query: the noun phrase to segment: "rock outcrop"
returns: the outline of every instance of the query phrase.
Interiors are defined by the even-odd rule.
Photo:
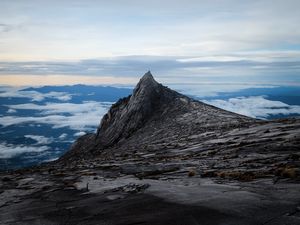
[[[164,111],[163,107],[167,108],[167,105],[174,101],[178,98],[183,96],[163,86],[155,81],[149,70],[139,82],[133,91],[132,95],[122,99],[113,105],[107,114],[103,118],[97,132],[96,138],[99,145],[103,147],[107,147],[112,145],[123,139],[125,139],[142,127],[154,116],[158,113]]]
[[[195,135],[207,131],[220,132],[237,127],[242,127],[246,126],[250,123],[256,122],[257,120],[240,115],[217,108],[195,100],[170,89],[155,81],[149,70],[140,80],[130,96],[121,99],[111,107],[107,114],[104,115],[96,134],[90,134],[85,137],[80,138],[66,155],[62,157],[64,160],[71,157],[75,160],[74,156],[89,156],[91,152],[94,154],[108,148],[124,146],[141,144],[142,146],[151,145],[153,141],[164,140],[165,145],[173,142],[177,143],[182,137],[189,135]],[[126,151],[130,152],[130,148]]]

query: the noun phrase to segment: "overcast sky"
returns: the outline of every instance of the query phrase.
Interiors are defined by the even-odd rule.
[[[120,78],[113,82],[122,83],[138,76],[150,69],[162,80],[178,82],[183,80],[205,82],[220,81],[270,83],[299,83],[300,61],[300,0],[254,0],[250,1],[232,0],[153,0],[149,1],[137,0],[50,0],[0,0],[0,84],[9,84],[11,80],[15,80],[12,75],[24,76],[33,81],[33,76],[72,76],[72,79],[88,79],[95,76]]]

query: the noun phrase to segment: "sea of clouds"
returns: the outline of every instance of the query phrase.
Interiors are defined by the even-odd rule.
[[[43,93],[36,91],[24,91],[21,89],[10,87],[0,87],[0,99],[10,99],[12,103],[15,102],[14,99],[25,99],[22,104],[1,104],[1,106],[7,110],[2,112],[0,119],[0,133],[5,128],[13,127],[11,135],[15,135],[13,131],[15,127],[19,126],[36,127],[46,124],[52,127],[52,129],[65,128],[73,131],[73,135],[63,133],[58,137],[56,138],[33,134],[28,131],[29,133],[24,134],[25,141],[29,139],[34,143],[15,144],[9,143],[5,140],[0,140],[0,159],[12,158],[25,153],[41,153],[51,150],[49,144],[56,142],[61,142],[73,140],[89,132],[94,132],[99,124],[101,118],[106,112],[112,103],[110,102],[85,101],[81,103],[72,103],[72,94],[64,92],[53,92]],[[31,113],[23,113],[27,111]],[[5,133],[10,132],[6,130]]]
[[[0,118],[0,134],[6,128],[20,126],[40,126],[44,124],[52,127],[52,129],[66,128],[72,130],[72,134],[65,132],[56,137],[39,135],[31,133],[24,133],[24,138],[32,141],[32,143],[16,144],[9,143],[5,140],[0,140],[0,159],[11,158],[27,153],[33,153],[42,154],[48,151],[54,151],[48,146],[56,142],[73,141],[77,138],[89,132],[95,132],[96,129],[102,117],[107,111],[113,102],[84,101],[80,103],[75,103],[71,101],[74,94],[63,92],[52,92],[43,93],[36,91],[25,91],[21,89],[8,87],[0,87],[0,99],[12,99],[16,98],[27,99],[26,101],[16,103],[12,100],[9,104],[1,104],[1,107],[7,109],[2,114]],[[291,115],[300,114],[300,105],[289,105],[280,101],[269,100],[266,96],[239,96],[226,99],[218,99],[218,92],[212,88],[211,90],[207,85],[200,87],[196,86],[182,87],[172,87],[183,93],[197,98],[208,104],[230,111],[255,118],[266,119],[273,115]],[[226,85],[216,87],[218,91],[233,91]],[[238,91],[248,87],[240,86],[236,86],[234,90]],[[25,114],[20,112],[25,111],[33,112]],[[205,98],[208,96],[213,98]],[[11,132],[6,130],[5,132]]]

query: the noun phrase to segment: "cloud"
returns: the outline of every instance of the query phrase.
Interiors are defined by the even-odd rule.
[[[42,1],[1,1],[0,14],[0,19],[5,24],[22,24],[22,27],[11,32],[7,32],[0,48],[0,58],[7,59],[19,59],[29,58],[37,60],[44,59],[55,59],[94,58],[106,56],[135,55],[183,55],[196,56],[201,52],[206,55],[212,53],[218,53],[233,52],[257,49],[283,49],[293,45],[299,46],[300,34],[299,25],[299,1],[295,0],[278,1],[268,0],[239,1],[235,0],[214,1],[202,0],[191,0],[187,3],[183,1],[138,1],[134,0],[122,1],[73,1],[75,2],[54,0],[50,3]]]
[[[0,33],[9,32],[12,28],[10,25],[6,24],[0,24]]]
[[[295,81],[300,82],[299,74],[300,72],[300,51],[296,49],[295,50],[269,51],[264,50],[234,53],[212,54],[202,54],[192,57],[172,56],[147,56],[143,55],[92,59],[88,60],[52,62],[51,61],[37,62],[0,62],[0,76],[3,84],[15,84],[19,81],[19,85],[26,83],[33,85],[45,84],[62,80],[66,80],[71,83],[87,83],[91,84],[108,83],[135,83],[140,76],[150,69],[158,80],[170,83],[195,82],[213,81],[217,80],[228,81],[236,81],[238,76],[242,82],[251,81],[270,83],[270,82]],[[35,83],[29,81],[35,79]],[[17,82],[13,77],[18,78]]]
[[[75,130],[94,130],[100,121],[100,119],[106,112],[109,106],[107,102],[104,104],[97,102],[90,101],[92,102],[85,102],[81,104],[65,103],[48,103],[45,105],[39,105],[28,103],[29,104],[9,105],[6,106],[13,109],[27,109],[36,110],[40,111],[39,116],[34,117],[32,116],[28,117],[6,116],[0,117],[0,124],[3,126],[7,126],[14,125],[22,123],[37,123],[48,124],[53,125],[53,128],[69,127]]]
[[[28,98],[33,100],[31,101],[35,101],[39,102],[45,100],[46,98],[50,98],[55,99],[62,101],[68,101],[72,99],[72,95],[68,93],[64,92],[54,92],[42,93],[35,91],[23,91],[16,88],[12,88],[8,89],[6,87],[6,91],[0,92],[0,97],[4,97],[9,98],[7,97],[22,98]]]
[[[87,101],[81,104],[69,103],[47,103],[44,105],[39,105],[31,103],[20,104],[14,105],[6,105],[6,107],[8,107],[12,109],[23,109],[36,110],[41,111],[40,115],[60,114],[69,113],[74,115],[79,114],[89,113],[94,111],[98,112],[100,109],[102,113],[106,109],[113,103],[104,102],[106,103],[97,102],[93,101]]]
[[[7,113],[16,113],[18,111],[14,109],[9,109],[8,108]]]
[[[37,75],[53,75],[57,74],[62,75],[71,75],[122,76],[132,76],[137,73],[142,73],[149,69],[160,73],[176,69],[204,67],[208,67],[212,68],[219,67],[234,67],[245,66],[249,67],[256,66],[281,67],[292,67],[299,64],[300,60],[300,51],[296,49],[292,50],[268,50],[259,50],[243,52],[239,52],[206,54],[200,53],[196,56],[191,57],[173,56],[162,56],[140,55],[133,56],[111,57],[107,58],[105,57],[85,60],[73,61],[60,61],[59,63],[54,61],[47,61],[39,62],[35,61],[15,62],[0,62],[0,74],[6,75],[10,74]]]
[[[78,132],[73,135],[76,137],[82,136],[86,134],[86,132],[81,132],[83,131],[79,132]]]
[[[62,134],[58,137],[60,140],[64,140],[68,135],[69,134],[64,133]]]
[[[60,158],[58,157],[53,157],[55,158],[50,158],[42,161],[46,163],[49,162],[54,161]]]
[[[7,144],[4,142],[5,143],[0,143],[0,158],[3,159],[8,158],[12,158],[25,153],[36,152],[36,153],[43,152],[49,150],[49,147],[45,146],[36,147],[32,146],[19,145],[15,145]]]
[[[262,96],[254,96],[250,97],[245,97],[231,98],[227,100],[202,100],[206,103],[230,111],[243,115],[255,118],[267,118],[268,116],[280,114],[286,115],[293,114],[300,114],[300,106],[296,105],[289,105],[279,101],[273,101],[266,99]]]
[[[52,98],[57,99],[61,101],[68,101],[72,99],[72,95],[70,94],[68,94],[64,92],[50,92],[46,94],[44,94],[44,98]]]
[[[29,138],[36,141],[37,143],[35,144],[40,145],[44,145],[49,144],[53,142],[53,138],[49,137],[51,138],[48,137],[36,135],[24,135],[24,137]]]
[[[195,83],[197,84],[170,84],[169,87],[183,94],[191,96],[200,98],[203,97],[207,97],[218,96],[220,92],[237,92],[246,89],[255,87],[256,88],[274,88],[277,86],[271,85],[252,84],[240,83],[242,84],[236,83],[205,83],[199,84]]]

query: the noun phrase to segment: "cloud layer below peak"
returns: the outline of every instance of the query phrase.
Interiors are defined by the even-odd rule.
[[[67,103],[47,103],[44,105],[40,105],[29,103],[25,104],[11,105],[7,105],[10,109],[21,110],[34,110],[38,111],[38,114],[34,116],[2,116],[0,119],[0,125],[5,126],[15,125],[23,123],[37,123],[48,124],[53,125],[53,128],[69,127],[74,130],[78,130],[80,131],[85,130],[89,131],[97,126],[101,117],[107,112],[108,103],[103,104],[100,102],[86,102],[81,104]]]
[[[272,101],[267,99],[262,96],[252,96],[250,97],[241,97],[231,98],[227,100],[215,99],[217,100],[204,100],[205,103],[210,104],[223,109],[250,117],[264,119],[270,116],[279,115],[277,114],[285,115],[296,114],[300,115],[300,105],[289,105],[279,101]]]

